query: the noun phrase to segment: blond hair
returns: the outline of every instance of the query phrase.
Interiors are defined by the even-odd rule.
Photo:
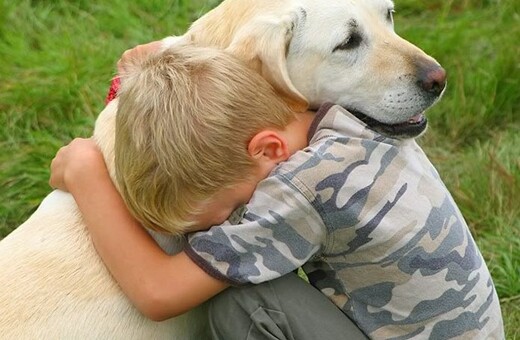
[[[177,234],[187,232],[192,224],[188,217],[197,212],[198,204],[209,199],[219,190],[248,179],[254,168],[253,160],[247,151],[247,144],[256,133],[269,127],[282,129],[294,118],[294,114],[262,77],[225,52],[213,49],[185,45],[175,47],[138,62],[123,78],[120,91],[116,127],[115,161],[117,181],[123,198],[133,215],[145,226],[152,229]]]

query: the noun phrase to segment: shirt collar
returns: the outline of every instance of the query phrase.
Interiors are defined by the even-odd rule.
[[[317,130],[319,124],[324,117],[335,104],[329,102],[325,102],[327,103],[322,104],[316,113],[314,118],[310,126],[307,136],[307,141],[309,144],[311,140],[315,134]]]

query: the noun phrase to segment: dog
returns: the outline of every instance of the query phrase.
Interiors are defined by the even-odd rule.
[[[163,39],[164,49],[181,42],[223,49],[239,58],[269,81],[279,94],[298,112],[318,108],[321,103],[332,102],[342,105],[377,131],[396,138],[414,138],[425,131],[428,122],[423,112],[441,98],[446,84],[446,73],[436,61],[417,47],[398,36],[393,29],[393,3],[388,0],[331,0],[324,3],[311,0],[226,0],[196,21],[184,35]],[[137,311],[121,291],[97,255],[75,202],[70,194],[55,190],[48,195],[30,218],[0,242],[0,307],[0,333],[4,339],[32,339],[36,338],[73,339],[85,338],[94,339],[203,339],[208,337],[205,305],[198,307],[182,316],[161,322],[149,321]],[[109,172],[114,179],[114,138],[117,103],[117,98],[106,106],[96,121],[94,137],[104,155]],[[149,232],[170,255],[181,250],[181,242],[172,236]]]

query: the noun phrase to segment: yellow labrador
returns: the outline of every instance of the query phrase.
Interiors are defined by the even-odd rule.
[[[247,62],[260,73],[299,111],[309,106],[315,109],[322,103],[328,101],[342,105],[380,131],[397,137],[415,137],[426,129],[427,121],[422,113],[440,98],[446,83],[446,73],[436,61],[417,47],[400,37],[394,32],[392,15],[394,6],[390,0],[334,0],[323,2],[309,0],[281,1],[228,0],[196,22],[182,38],[199,44],[224,48]]]
[[[392,16],[393,4],[388,0],[331,0],[324,2],[312,0],[227,0],[195,22],[184,36],[164,39],[164,47],[179,43],[191,43],[225,49],[239,57],[264,76],[291,105],[295,110],[302,111],[308,107],[315,108],[327,101],[339,103],[384,133],[402,137],[416,136],[425,130],[427,122],[422,112],[439,98],[445,86],[445,72],[432,58],[394,33]],[[75,203],[69,194],[55,190],[47,196],[34,214],[0,243],[0,334],[3,339],[202,339],[207,336],[204,305],[180,317],[161,322],[153,322],[140,315],[120,290],[96,254]],[[94,136],[104,154],[109,170],[113,173],[114,120],[117,104],[115,99],[101,113],[96,123]],[[168,253],[179,252],[180,246],[173,237],[151,233]]]

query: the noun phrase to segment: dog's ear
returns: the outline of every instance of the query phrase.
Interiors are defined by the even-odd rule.
[[[236,34],[226,51],[238,57],[255,69],[268,81],[290,106],[295,112],[305,112],[308,108],[308,102],[305,98],[294,86],[289,78],[286,62],[287,47],[292,37],[293,25],[293,19],[287,16],[284,19],[267,17],[257,18],[240,29]]]

